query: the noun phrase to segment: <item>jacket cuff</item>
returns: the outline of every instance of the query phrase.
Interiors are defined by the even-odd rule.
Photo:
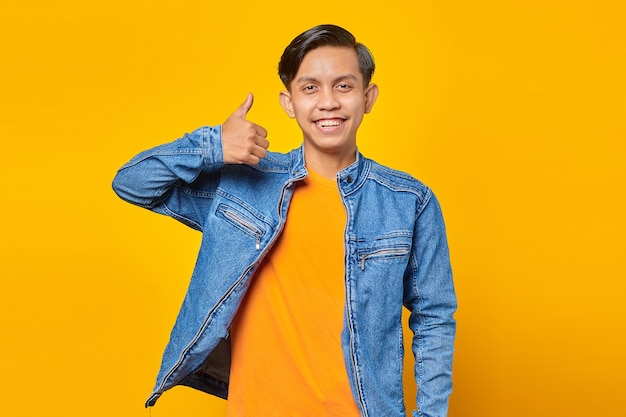
[[[222,125],[216,126],[205,126],[199,129],[201,129],[203,165],[211,167],[222,166],[224,162],[223,158],[222,139]]]

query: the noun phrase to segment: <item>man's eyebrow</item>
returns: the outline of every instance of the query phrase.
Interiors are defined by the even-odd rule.
[[[335,81],[336,82],[348,79],[355,81],[358,81],[357,77],[353,74],[352,73],[348,73],[336,78]]]
[[[356,81],[358,81],[356,76],[355,75],[351,73],[346,73],[348,74],[344,74],[337,77],[332,81],[335,83],[343,80],[350,79]],[[320,81],[316,78],[311,76],[302,76],[295,80],[299,84],[303,83],[314,82],[318,82]]]
[[[304,83],[313,82],[317,82],[317,79],[313,77],[306,76],[302,76],[295,80],[298,83]]]

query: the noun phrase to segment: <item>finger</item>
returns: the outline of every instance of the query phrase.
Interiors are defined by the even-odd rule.
[[[266,129],[259,125],[255,125],[255,131],[258,136],[265,138],[267,137],[268,133]]]
[[[248,93],[248,94],[245,101],[235,110],[231,116],[232,117],[237,117],[243,119],[245,119],[247,114],[251,108],[253,104],[254,100],[254,97],[252,93]]]
[[[251,155],[252,159],[258,159],[259,161],[256,161],[255,164],[258,163],[261,159],[265,157],[267,153],[266,149],[260,146],[257,146],[252,150]]]
[[[256,140],[256,144],[260,147],[264,149],[268,149],[269,145],[269,141],[265,138],[264,137],[260,137]]]
[[[255,165],[259,164],[261,158],[253,154],[250,154],[248,158],[248,161],[244,161],[247,163],[251,165]]]

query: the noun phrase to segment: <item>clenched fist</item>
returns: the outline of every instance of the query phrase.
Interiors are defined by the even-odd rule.
[[[250,92],[246,99],[226,120],[222,126],[222,142],[224,161],[227,164],[258,164],[261,158],[265,157],[269,143],[266,129],[245,119],[253,103],[253,96]]]

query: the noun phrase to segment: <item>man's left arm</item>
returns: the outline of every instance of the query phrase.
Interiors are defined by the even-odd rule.
[[[424,205],[418,211],[414,230],[412,254],[405,276],[404,304],[410,311],[409,326],[414,333],[412,348],[415,359],[415,374],[418,390],[416,399],[418,410],[413,417],[447,417],[448,401],[452,387],[452,362],[456,324],[453,315],[457,306],[451,270],[446,232],[440,206],[435,196],[431,192]]]

